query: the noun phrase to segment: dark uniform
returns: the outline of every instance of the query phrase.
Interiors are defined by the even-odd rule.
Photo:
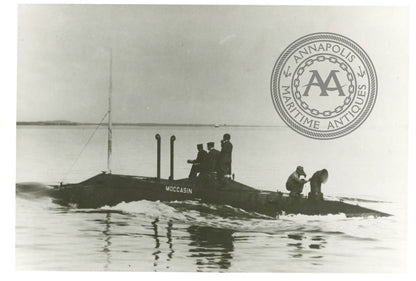
[[[208,142],[207,145],[209,151],[208,154],[208,172],[212,173],[217,172],[218,168],[218,162],[220,155],[220,151],[219,151],[214,148],[214,143],[212,142]]]
[[[323,200],[323,194],[321,191],[321,184],[326,182],[328,178],[328,170],[324,169],[314,173],[312,177],[309,179],[311,188],[311,190],[308,195],[309,200],[310,199],[317,200]]]
[[[301,179],[300,176],[302,175],[306,177],[306,175],[303,169],[303,167],[299,166],[298,166],[295,172],[294,172],[289,176],[287,181],[286,183],[286,187],[290,192],[290,196],[293,197],[300,197],[301,193],[302,193],[304,184],[307,182],[305,179]]]
[[[230,136],[229,134],[225,134],[222,141],[221,142],[221,151],[220,153],[218,165],[219,165],[218,170],[219,174],[218,177],[220,180],[226,175],[231,175],[232,154],[233,146],[231,142],[230,141]]]
[[[198,150],[197,158],[194,160],[188,160],[188,164],[189,163],[193,164],[189,175],[189,178],[195,178],[199,172],[201,176],[201,174],[206,174],[206,173],[208,169],[208,154],[203,148],[202,144],[198,144],[197,146]]]

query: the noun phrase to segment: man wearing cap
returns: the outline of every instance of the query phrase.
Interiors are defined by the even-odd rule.
[[[218,179],[221,181],[224,176],[229,177],[231,177],[231,172],[232,154],[233,146],[231,142],[230,141],[231,136],[227,133],[223,135],[223,140],[221,140],[221,151],[219,157],[218,163],[219,167],[218,172],[219,172]]]
[[[214,148],[214,142],[209,142],[207,143],[208,153],[208,172],[212,173],[217,172],[218,166],[218,161],[220,153],[219,151]]]
[[[196,177],[198,173],[203,174],[205,174],[207,170],[207,159],[208,155],[206,151],[203,149],[203,145],[198,143],[197,147],[198,151],[197,158],[194,160],[187,160],[187,163],[193,164],[189,175],[189,178],[196,178]]]
[[[300,197],[303,189],[304,184],[308,182],[307,180],[299,178],[302,176],[306,177],[306,174],[302,166],[298,166],[294,172],[290,175],[286,183],[286,187],[290,192],[290,196],[293,197]]]

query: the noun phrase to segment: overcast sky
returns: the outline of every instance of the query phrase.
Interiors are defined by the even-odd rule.
[[[362,46],[373,60],[379,77],[379,92],[407,91],[407,84],[399,83],[407,80],[407,43],[407,29],[407,14],[405,8],[356,8],[211,6],[65,5],[20,5],[18,24],[18,76],[17,121],[53,120],[61,119],[83,122],[98,122],[107,109],[109,65],[109,49],[113,49],[113,114],[115,122],[211,123],[283,125],[272,104],[270,93],[270,78],[273,66],[280,53],[293,41],[309,33],[325,31],[339,33],[351,38]],[[375,107],[382,111],[396,104],[399,109],[407,99],[405,95],[397,99],[378,99]]]

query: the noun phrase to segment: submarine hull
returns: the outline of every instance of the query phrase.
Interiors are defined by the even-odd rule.
[[[348,204],[340,201],[326,200],[314,200],[306,198],[293,198],[280,192],[262,191],[232,180],[226,180],[220,183],[213,179],[208,177],[203,178],[171,180],[145,177],[110,174],[103,173],[95,176],[85,181],[75,184],[69,184],[55,187],[49,191],[49,195],[53,197],[55,202],[62,205],[74,204],[79,208],[98,208],[104,206],[113,206],[123,202],[127,202],[143,200],[158,201],[173,201],[196,200],[207,203],[228,205],[273,217],[283,213],[288,214],[321,215],[344,213],[347,217],[362,216],[390,216],[388,214],[356,205]]]

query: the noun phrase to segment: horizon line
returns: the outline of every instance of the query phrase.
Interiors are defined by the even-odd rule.
[[[285,127],[285,125],[258,124],[230,124],[222,123],[224,124],[206,123],[169,123],[147,122],[113,122],[112,125],[115,126],[188,126],[221,127]],[[104,125],[108,123],[86,122],[76,122],[64,120],[54,120],[52,121],[16,121],[16,126],[34,125],[45,126],[59,125],[60,126],[70,126],[93,125]]]

